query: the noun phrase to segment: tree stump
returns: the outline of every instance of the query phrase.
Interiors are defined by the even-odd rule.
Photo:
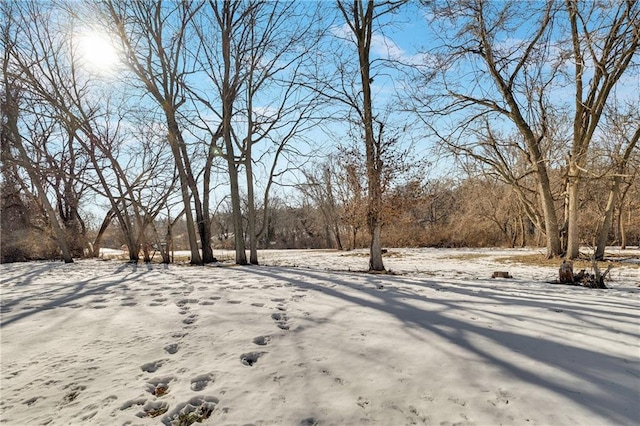
[[[559,271],[559,279],[555,282],[549,282],[555,284],[563,284],[581,286],[591,288],[606,289],[605,280],[613,265],[609,265],[607,269],[604,273],[601,272],[595,260],[593,262],[593,266],[594,274],[587,273],[584,269],[575,274],[573,271],[573,263],[569,261],[564,260],[560,266]]]
[[[559,282],[562,284],[571,284],[575,283],[573,271],[573,263],[569,261],[564,260],[560,266],[559,271]]]

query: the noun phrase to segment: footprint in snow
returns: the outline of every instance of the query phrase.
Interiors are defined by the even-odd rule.
[[[197,320],[198,316],[199,315],[193,314],[191,315],[190,315],[182,321],[185,325],[190,325],[194,323]]]
[[[140,368],[143,372],[152,373],[156,371],[163,365],[165,360],[158,360],[156,361],[151,362],[143,364]]]
[[[164,349],[165,351],[170,354],[174,354],[178,352],[179,348],[179,345],[176,343],[165,346]]]
[[[80,385],[71,384],[71,385],[66,386],[65,389],[71,387],[71,390],[66,393],[63,398],[63,404],[68,404],[74,401],[79,396],[80,392],[86,389],[86,386]]]
[[[176,332],[171,335],[172,338],[176,338],[177,339],[182,338],[188,335],[188,333],[184,332]]]
[[[264,346],[268,344],[271,340],[271,337],[269,336],[259,336],[253,339],[253,343],[257,345]]]
[[[191,390],[196,391],[200,391],[206,388],[208,384],[214,381],[214,376],[212,372],[207,374],[203,374],[195,377],[191,380]]]
[[[41,399],[45,399],[45,397],[41,396],[38,396],[27,399],[22,403],[28,406],[31,406],[37,402],[37,400]]]
[[[257,363],[258,359],[263,356],[267,352],[249,352],[251,353],[246,353],[241,355],[240,357],[241,361],[244,365],[251,366],[252,366]]]
[[[199,301],[199,299],[189,298],[184,298],[176,302],[176,305],[179,307],[184,307],[188,304],[197,304]]]
[[[495,394],[495,398],[492,400],[488,400],[488,402],[495,406],[502,405],[508,405],[509,403],[510,394],[506,391],[499,389]]]
[[[152,418],[157,417],[167,412],[169,408],[169,403],[162,401],[153,401],[146,403],[140,412],[136,413],[136,416],[142,418]]]
[[[102,406],[105,407],[109,405],[113,402],[117,400],[119,398],[115,395],[109,395],[109,396],[103,399],[102,402]]]
[[[182,403],[177,406],[168,414],[162,418],[162,423],[165,425],[189,425],[195,423],[200,423],[209,418],[218,405],[219,401],[218,398],[206,396],[199,396],[190,399],[188,402]]]
[[[367,400],[362,397],[359,397],[357,402],[358,403],[356,404],[362,408],[366,408],[370,403],[371,402]]]
[[[169,376],[163,377],[153,379],[147,382],[147,392],[157,397],[161,397],[165,395],[169,392],[169,383],[176,378],[173,376]]]
[[[277,312],[272,314],[271,317],[276,323],[279,328],[283,330],[289,330],[288,319],[287,315],[284,313]]]

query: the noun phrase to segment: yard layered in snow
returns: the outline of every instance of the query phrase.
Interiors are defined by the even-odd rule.
[[[71,264],[44,262],[0,265],[2,301],[1,342],[1,422],[12,425],[61,424],[134,425],[201,421],[205,424],[242,425],[444,424],[513,425],[640,424],[640,269],[621,263],[614,266],[608,291],[545,284],[556,277],[557,269],[496,262],[499,257],[532,253],[526,250],[468,250],[396,249],[384,262],[396,275],[371,275],[353,271],[366,269],[368,259],[362,252],[298,251],[262,251],[260,261],[269,266],[235,267],[127,264],[121,261],[84,260]],[[490,279],[492,271],[507,270],[515,277],[510,280]]]

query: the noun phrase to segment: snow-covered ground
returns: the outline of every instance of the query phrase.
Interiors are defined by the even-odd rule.
[[[531,254],[532,250],[473,250],[393,249],[384,264],[397,275],[364,275],[368,260],[365,253],[293,250],[261,252],[262,266],[191,267],[184,265],[133,265],[117,260],[86,260],[71,264],[40,262],[0,265],[0,284],[2,301],[0,422],[11,425],[66,424],[127,425],[175,424],[264,425],[456,424],[499,425],[640,425],[640,269],[631,264],[615,264],[608,291],[546,284],[557,276],[557,269],[498,262],[499,257]],[[514,279],[490,279],[492,271],[510,271]],[[624,251],[620,257],[638,256],[639,252]]]

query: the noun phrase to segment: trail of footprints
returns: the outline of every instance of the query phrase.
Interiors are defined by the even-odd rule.
[[[119,409],[123,411],[134,408],[138,410],[136,416],[142,418],[152,418],[163,416],[161,422],[165,425],[188,425],[201,422],[210,417],[219,402],[217,398],[210,396],[195,396],[185,402],[178,404],[171,412],[169,403],[162,399],[171,392],[172,382],[176,381],[176,376],[170,375],[149,378],[146,382],[145,391],[151,396],[142,397],[127,401]],[[213,297],[202,303],[198,299],[185,297],[176,302],[176,306],[180,309],[179,313],[185,316],[182,322],[184,330],[172,333],[171,337],[178,341],[166,345],[163,349],[168,355],[176,355],[180,349],[180,340],[189,334],[187,330],[193,328],[198,318],[197,314],[191,313],[189,304],[213,305],[220,297]],[[190,389],[195,392],[204,391],[215,379],[214,373],[207,373],[193,377],[190,382]],[[143,364],[139,367],[144,373],[153,374],[171,360],[169,359],[161,359]],[[158,298],[153,301],[160,304],[168,299]]]
[[[271,317],[275,322],[278,328],[285,331],[290,329],[286,312],[287,308],[284,303],[286,299],[280,298],[275,298],[270,300],[279,304],[275,308],[279,311],[272,314]],[[257,363],[260,357],[268,353],[263,351],[253,351],[241,355],[240,358],[242,364],[250,367]],[[264,346],[268,345],[271,340],[271,336],[258,336],[253,339],[254,345]]]
[[[174,375],[153,377],[147,380],[145,390],[152,399],[141,397],[127,401],[121,406],[120,410],[138,409],[136,416],[142,418],[152,418],[163,416],[161,422],[165,425],[189,425],[209,418],[219,403],[217,398],[209,396],[196,396],[178,405],[169,413],[170,405],[161,399],[171,392],[172,383],[177,379]],[[180,314],[185,316],[182,322],[184,331],[176,332],[170,336],[178,341],[167,345],[163,349],[168,355],[175,355],[180,349],[179,341],[188,335],[188,330],[194,327],[199,315],[190,312],[190,304],[211,305],[222,298],[216,296],[202,302],[198,299],[185,297],[176,302]],[[279,329],[287,332],[290,328],[289,319],[286,313],[287,309],[284,298],[274,298],[270,301],[277,303],[276,312],[271,314],[271,318]],[[193,377],[190,382],[191,391],[200,392],[204,390],[215,381],[215,376],[212,372]],[[263,351],[251,351],[241,355],[240,360],[243,365],[251,367],[255,365],[261,357],[269,352]],[[161,359],[143,364],[139,368],[145,373],[152,374],[157,372],[170,359]],[[252,343],[258,346],[267,346],[273,338],[268,335],[264,335],[253,338]],[[301,420],[300,424],[317,424],[317,420],[312,418]],[[298,301],[305,295],[294,295],[291,300]],[[237,300],[229,300],[228,304],[238,304],[243,302]],[[252,306],[263,307],[265,303],[253,303]],[[154,302],[163,303],[166,299],[157,298]]]
[[[123,412],[137,406],[138,411],[135,415],[141,418],[154,418],[164,415],[161,420],[164,425],[190,425],[207,419],[213,412],[219,402],[217,398],[209,396],[196,396],[178,405],[169,413],[169,403],[161,399],[171,392],[172,382],[176,381],[176,376],[170,375],[149,378],[146,382],[145,391],[150,394],[152,400],[142,397],[127,401],[120,408]],[[190,381],[191,391],[198,392],[205,390],[215,379],[213,372],[193,377]],[[162,359],[141,365],[140,369],[146,373],[154,373],[166,363],[169,359]],[[174,344],[166,346],[164,351],[177,351],[178,344]],[[173,335],[178,338],[179,332]],[[187,334],[182,332],[182,338]]]

